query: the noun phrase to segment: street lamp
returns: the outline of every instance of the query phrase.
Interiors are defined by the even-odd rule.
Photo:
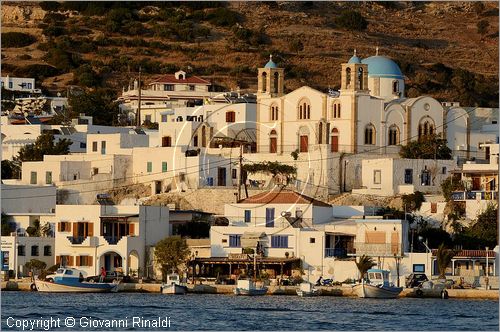
[[[106,245],[104,244],[97,244],[95,247],[94,263],[95,267],[95,273],[96,277],[98,274],[98,269],[97,271],[98,266],[97,261],[97,248]]]
[[[428,246],[428,239],[425,240],[425,242],[423,242],[424,237],[420,236],[418,238],[420,242],[422,242],[426,248],[426,252],[428,253],[428,257],[427,260],[429,264],[429,269],[430,277],[432,277],[432,270],[431,266],[430,257],[431,250]]]
[[[489,259],[488,255],[489,247],[486,247],[486,276],[485,281],[486,285],[486,289],[488,289],[489,279],[489,266],[488,262],[489,264],[488,257]]]
[[[400,255],[399,257],[397,253],[394,253],[394,258],[396,263],[397,279],[397,287],[401,286],[400,285],[400,263],[402,258]]]

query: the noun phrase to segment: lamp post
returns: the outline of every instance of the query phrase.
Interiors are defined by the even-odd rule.
[[[402,258],[400,255],[399,257],[397,253],[394,253],[394,258],[396,263],[397,281],[397,287],[400,287],[400,263]]]
[[[104,244],[97,244],[95,247],[95,252],[94,259],[95,265],[94,263],[95,267],[95,273],[96,277],[98,275],[98,271],[97,256],[97,248],[106,245]]]
[[[426,253],[427,251],[428,256],[427,260],[429,264],[429,270],[430,276],[432,279],[432,270],[430,258],[431,249],[428,246],[428,239],[425,240],[425,242],[423,242],[423,238],[424,237],[420,236],[418,238],[420,242],[422,242],[426,248]]]
[[[486,247],[486,277],[485,279],[486,289],[488,289],[489,283],[489,266],[488,255],[489,247]]]

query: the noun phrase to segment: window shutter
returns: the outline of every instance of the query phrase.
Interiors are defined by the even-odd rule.
[[[93,228],[94,224],[93,223],[89,223],[88,226],[88,236],[94,236],[93,233]]]
[[[73,263],[74,263],[73,256],[68,256],[68,266],[74,266]]]
[[[67,230],[66,228],[66,232],[71,232],[72,227],[72,223],[71,222],[67,222],[68,228]]]
[[[61,230],[61,222],[58,222],[57,227],[57,231],[60,232]]]
[[[76,221],[74,224],[73,222],[73,238],[76,238],[78,234],[78,230],[77,223]]]
[[[60,265],[61,260],[61,256],[56,256],[56,265]]]
[[[93,265],[93,258],[91,257],[87,257],[87,262],[89,267],[92,267]]]
[[[135,227],[134,227],[135,225],[133,224],[129,224],[129,234],[127,234],[131,236],[135,235]]]
[[[80,256],[76,256],[76,266],[81,266],[80,263]]]

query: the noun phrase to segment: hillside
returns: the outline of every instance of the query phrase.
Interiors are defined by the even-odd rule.
[[[303,85],[309,85],[323,91],[340,86],[340,64],[350,59],[354,48],[361,57],[373,56],[378,45],[380,55],[389,56],[398,62],[407,78],[407,93],[409,97],[427,93],[441,100],[459,101],[466,106],[476,105],[498,107],[498,4],[494,2],[481,3],[461,2],[397,2],[362,2],[342,3],[338,2],[196,3],[130,3],[126,6],[119,2],[27,3],[2,2],[2,75],[33,76],[43,80],[43,88],[52,93],[65,90],[70,84],[91,88],[112,88],[117,95],[136,76],[140,65],[146,83],[159,74],[172,72],[180,68],[210,80],[220,90],[240,88],[249,91],[256,90],[256,69],[265,64],[271,52],[278,63],[286,69],[286,90],[290,91]],[[359,12],[367,22],[367,28],[347,28],[341,18],[347,9]],[[20,32],[36,37],[31,42],[29,37],[8,36],[8,32]]]

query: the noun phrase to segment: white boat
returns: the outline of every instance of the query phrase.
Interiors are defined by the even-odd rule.
[[[241,279],[237,281],[236,289],[235,287],[234,291],[235,295],[245,295],[252,296],[265,295],[267,292],[268,288],[264,286],[257,287],[254,281],[247,279]]]
[[[303,297],[307,297],[319,295],[319,293],[318,289],[314,287],[312,283],[308,282],[304,282],[300,284],[299,287],[296,291],[298,296]]]
[[[84,293],[104,292],[117,291],[118,283],[97,283],[84,281],[82,272],[76,269],[70,268],[59,268],[55,274],[49,275],[46,278],[46,282],[38,279],[34,279],[36,290],[40,292],[61,292]]]
[[[362,283],[357,285],[352,288],[360,298],[397,298],[403,289],[402,287],[396,287],[389,283],[389,271],[385,270],[377,269],[371,269],[367,271],[368,279],[366,282],[363,277]]]
[[[162,284],[161,287],[161,293],[166,294],[185,294],[187,291],[187,287],[183,285],[181,285],[179,275],[174,273],[175,274],[171,274],[167,275],[167,282]]]

